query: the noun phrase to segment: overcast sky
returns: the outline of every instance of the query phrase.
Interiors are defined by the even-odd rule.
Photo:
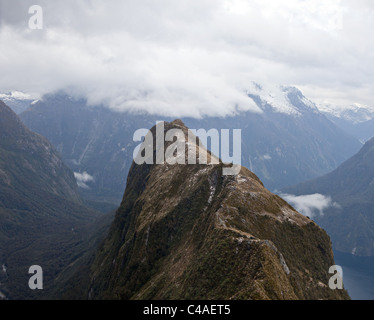
[[[142,109],[174,116],[195,115],[224,115],[238,109],[254,108],[243,92],[250,81],[297,86],[309,98],[315,101],[346,105],[353,103],[374,105],[374,0],[368,0],[190,0],[138,0],[134,1],[58,0],[31,1],[25,0],[0,0],[0,93],[15,90],[39,94],[67,88],[88,97],[92,103],[104,103],[111,107],[123,109]],[[27,27],[30,16],[28,9],[33,4],[38,4],[43,8],[44,30],[31,30]]]

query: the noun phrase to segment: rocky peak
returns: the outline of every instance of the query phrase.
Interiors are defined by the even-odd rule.
[[[91,283],[87,291],[88,298],[141,299],[348,299],[346,291],[334,291],[328,288],[329,269],[334,263],[330,240],[326,233],[313,222],[297,212],[281,198],[266,190],[260,180],[243,166],[237,176],[222,176],[223,163],[211,165],[132,164],[124,197],[108,236],[97,253],[92,268]],[[176,128],[188,130],[180,120],[165,124],[165,129]],[[155,126],[150,132],[156,132]]]

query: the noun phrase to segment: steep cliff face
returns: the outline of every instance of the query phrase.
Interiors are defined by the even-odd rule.
[[[46,139],[32,132],[24,126],[17,116],[10,108],[0,101],[0,299],[36,299],[48,292],[59,272],[71,262],[72,258],[85,251],[81,247],[83,235],[83,228],[97,217],[98,213],[86,208],[81,204],[77,190],[77,184],[72,171],[64,164],[56,151]],[[28,285],[29,276],[28,271],[31,265],[39,265],[43,267],[45,284],[44,290],[32,291]]]
[[[334,263],[330,240],[327,234],[312,221],[298,213],[282,199],[268,191],[254,174],[242,166],[237,176],[223,176],[222,171],[224,164],[210,165],[153,165],[133,163],[128,176],[126,191],[107,238],[99,248],[91,267],[90,284],[86,295],[91,299],[344,299],[349,297],[344,290],[332,290],[328,288],[329,269]],[[188,130],[180,120],[165,124],[165,131],[174,128],[182,130],[186,137]],[[187,144],[186,149],[192,146]]]
[[[35,194],[39,191],[48,192],[66,199],[75,201],[79,201],[77,182],[71,170],[64,164],[59,155],[48,141],[43,137],[31,131],[23,124],[15,113],[6,105],[0,100],[0,135],[1,139],[0,144],[0,179],[3,187],[8,187],[19,190],[24,189],[35,190]]]

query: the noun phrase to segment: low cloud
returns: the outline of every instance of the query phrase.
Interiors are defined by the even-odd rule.
[[[90,175],[86,172],[81,173],[75,172],[74,171],[74,175],[77,181],[77,183],[80,188],[89,189],[89,185],[88,187],[87,183],[94,181],[94,180],[93,176]]]
[[[0,93],[16,90],[41,94],[57,90],[72,89],[76,94],[87,97],[91,104],[103,104],[116,110],[134,110],[176,117],[226,116],[242,110],[260,111],[253,101],[246,96],[245,91],[251,81],[298,86],[310,99],[344,105],[356,102],[369,105],[373,102],[374,46],[372,39],[374,4],[367,0],[286,0],[282,1],[262,0],[247,1],[243,0],[156,1],[82,0],[78,2],[72,0],[38,1],[44,12],[44,30],[28,30],[28,8],[35,2],[30,0],[0,0],[0,68],[2,75],[0,82]]]
[[[312,218],[317,215],[323,215],[325,210],[331,207],[340,207],[336,202],[333,202],[330,196],[326,196],[316,193],[318,194],[304,195],[299,196],[287,194],[281,194],[280,196],[294,207],[297,211],[306,216]]]

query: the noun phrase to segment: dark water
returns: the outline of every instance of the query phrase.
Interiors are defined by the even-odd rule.
[[[335,259],[335,263],[341,266],[343,270],[343,279],[344,287],[348,292],[350,296],[353,300],[374,300],[374,257],[360,257],[336,251],[334,251]]]

